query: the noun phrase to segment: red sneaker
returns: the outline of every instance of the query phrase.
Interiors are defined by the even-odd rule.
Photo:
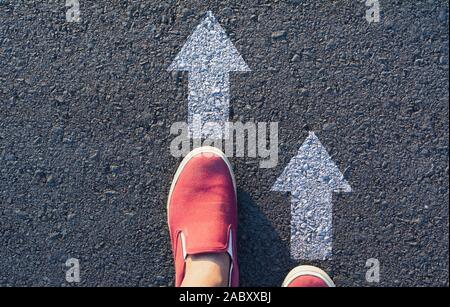
[[[304,266],[299,266],[291,270],[283,282],[282,287],[335,287],[334,283],[327,273],[322,270],[318,268],[313,266],[303,265]]]
[[[185,260],[188,255],[207,253],[222,253],[227,252],[230,256],[230,263],[229,286],[237,287],[239,278],[236,245],[237,221],[237,201],[236,184],[231,166],[225,155],[215,147],[202,147],[193,150],[182,161],[175,175],[170,189],[167,208],[169,229],[175,265],[175,286],[179,287],[184,279],[185,269]]]

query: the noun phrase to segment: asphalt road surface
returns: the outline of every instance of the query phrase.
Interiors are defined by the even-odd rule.
[[[171,179],[181,159],[171,157],[169,146],[174,137],[170,132],[171,123],[187,120],[188,74],[166,70],[207,11],[212,11],[252,71],[231,74],[231,121],[279,122],[279,164],[274,168],[259,168],[259,158],[232,158],[239,189],[239,223],[238,244],[242,286],[278,286],[291,268],[300,263],[316,264],[328,271],[338,286],[449,286],[449,176],[448,169],[449,63],[448,1],[380,1],[380,21],[369,23],[364,17],[368,8],[360,1],[269,0],[265,1],[80,1],[80,22],[67,22],[65,1],[0,1],[0,286],[171,286],[174,280],[165,205]],[[290,194],[271,191],[271,187],[310,132],[314,131],[352,187],[352,193],[333,194],[333,259],[325,261],[295,261],[290,258]],[[81,283],[73,284],[66,282],[66,261],[70,258],[79,259]],[[380,264],[379,283],[366,281],[366,260],[376,258]]]

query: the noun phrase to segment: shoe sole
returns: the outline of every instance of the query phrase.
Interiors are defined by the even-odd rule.
[[[172,193],[175,187],[179,177],[182,172],[189,161],[196,156],[203,154],[212,154],[221,158],[226,164],[229,170],[231,176],[235,194],[236,200],[237,203],[237,191],[235,178],[230,161],[228,159],[222,151],[214,147],[210,146],[205,146],[194,149],[190,152],[182,161],[176,172],[172,181],[169,193],[167,204],[167,220],[169,223],[169,209]]]
[[[302,265],[295,268],[290,271],[283,282],[282,287],[286,287],[294,280],[298,277],[307,275],[312,276],[318,277],[326,283],[328,287],[336,287],[334,283],[328,274],[324,271],[323,270],[313,266],[306,265]]]

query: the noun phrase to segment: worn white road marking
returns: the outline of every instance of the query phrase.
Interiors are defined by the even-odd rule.
[[[204,137],[223,139],[227,132],[226,125],[229,119],[229,103],[230,99],[229,78],[229,73],[235,71],[251,71],[210,11],[203,22],[198,26],[168,69],[170,71],[176,70],[189,72],[188,122],[192,136],[197,139]],[[194,121],[202,123],[193,126]]]
[[[284,191],[291,192],[291,257],[297,260],[301,259],[308,260],[325,260],[330,258],[332,254],[332,192],[351,192],[351,188],[315,134],[311,131],[295,157],[293,157],[273,186],[272,191]]]

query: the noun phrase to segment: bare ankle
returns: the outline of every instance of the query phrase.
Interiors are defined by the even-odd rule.
[[[228,285],[229,272],[230,268],[230,256],[226,253],[220,253],[218,254],[210,254],[188,255],[186,262],[185,277],[181,286],[186,287],[223,287]]]

